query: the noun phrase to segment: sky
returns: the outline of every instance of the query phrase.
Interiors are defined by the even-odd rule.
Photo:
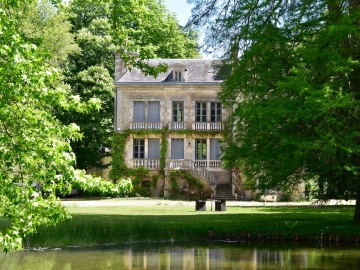
[[[179,21],[180,25],[184,26],[188,20],[191,14],[191,11],[192,5],[186,3],[186,0],[166,0],[165,3],[165,4],[170,11],[176,14],[176,16]]]
[[[192,5],[188,4],[185,0],[165,0],[165,4],[168,9],[172,12],[176,14],[176,16],[179,21],[180,25],[184,26],[187,22],[191,14]],[[212,59],[214,57],[211,55],[203,55],[204,58]]]

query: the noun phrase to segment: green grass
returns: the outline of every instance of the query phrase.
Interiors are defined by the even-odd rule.
[[[165,200],[157,205],[148,206],[68,207],[73,216],[72,220],[50,228],[39,228],[38,233],[25,240],[25,246],[48,246],[87,245],[109,243],[152,241],[194,241],[207,238],[209,231],[214,231],[213,239],[222,239],[231,238],[240,239],[247,238],[249,233],[251,237],[257,239],[261,236],[261,240],[270,240],[275,238],[289,240],[293,240],[296,234],[303,240],[314,241],[322,234],[328,238],[330,234],[337,234],[342,237],[346,237],[355,241],[360,234],[360,226],[351,222],[355,206],[329,206],[321,208],[311,206],[291,207],[228,207],[226,212],[219,212],[211,211],[201,212],[195,211],[193,206],[183,205],[180,201],[176,206],[167,204]]]

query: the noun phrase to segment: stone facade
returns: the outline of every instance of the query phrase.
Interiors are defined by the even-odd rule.
[[[217,73],[211,60],[184,60],[180,59],[154,60],[154,65],[159,62],[167,63],[169,67],[168,71],[155,78],[142,74],[141,70],[133,69],[129,72],[120,58],[116,55],[115,62],[115,123],[114,128],[116,132],[141,129],[150,130],[160,130],[166,128],[167,132],[168,149],[166,159],[165,178],[157,183],[157,187],[153,188],[152,194],[156,196],[163,191],[165,196],[170,196],[174,191],[171,187],[169,176],[171,171],[178,168],[187,170],[203,183],[202,192],[210,193],[218,183],[230,184],[230,173],[222,168],[219,156],[214,159],[214,146],[222,137],[222,133],[225,128],[225,121],[229,115],[230,111],[222,107],[217,94],[220,90],[221,80],[217,78]],[[149,138],[161,139],[161,134],[146,134],[138,135],[132,134],[126,143],[124,160],[129,168],[135,168],[142,166],[150,170],[149,178],[159,172],[159,160],[149,158]],[[148,121],[150,112],[149,103],[157,102],[159,109],[159,120],[155,122]],[[183,158],[174,158],[172,148],[174,139],[179,139],[183,152]],[[144,112],[143,121],[136,121],[134,103],[142,103]],[[134,139],[142,139],[144,153],[141,153],[141,157],[134,158],[135,152]],[[182,103],[181,120],[174,121],[174,107],[176,103]],[[185,180],[177,177],[177,182],[180,190],[191,192]],[[199,121],[196,116],[200,113],[199,104],[204,107],[200,110],[204,117]],[[203,151],[198,154],[200,142]],[[214,114],[221,112],[216,121]],[[215,112],[215,107],[220,108]]]

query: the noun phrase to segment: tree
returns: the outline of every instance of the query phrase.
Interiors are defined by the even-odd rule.
[[[76,121],[84,135],[83,140],[75,141],[71,143],[77,159],[76,166],[82,169],[92,166],[101,167],[100,159],[110,154],[105,150],[110,147],[110,141],[113,131],[113,95],[114,51],[125,48],[129,50],[139,50],[140,58],[134,59],[133,65],[138,65],[146,69],[146,62],[141,59],[154,58],[176,58],[195,57],[199,56],[196,46],[197,37],[192,30],[183,32],[175,20],[161,3],[153,0],[143,1],[123,1],[115,6],[111,1],[81,0],[72,0],[66,8],[75,38],[76,44],[81,49],[69,55],[67,65],[63,70],[65,76],[64,81],[71,86],[72,94],[78,95],[85,100],[94,97],[100,98],[102,102],[101,110],[97,113],[86,114],[66,113],[59,111],[59,117],[65,125]],[[111,11],[116,18],[116,22],[122,23],[117,28],[125,29],[126,35],[114,35],[115,27],[112,31]],[[137,8],[144,18],[132,13]],[[146,18],[147,23],[139,23]],[[127,42],[119,44],[119,40]]]
[[[69,217],[68,212],[61,205],[60,201],[55,194],[58,189],[64,194],[70,191],[73,185],[85,190],[98,191],[113,195],[123,193],[131,188],[131,181],[123,181],[117,185],[87,176],[84,171],[75,170],[73,166],[75,159],[68,141],[80,139],[81,135],[77,124],[64,125],[55,117],[53,108],[72,111],[85,112],[91,109],[99,109],[99,101],[93,98],[89,99],[86,103],[81,101],[78,96],[72,96],[63,88],[58,87],[56,70],[48,66],[46,55],[33,44],[28,43],[21,37],[18,25],[19,19],[15,16],[13,20],[10,15],[0,9],[0,162],[0,216],[9,220],[10,225],[0,233],[0,246],[5,251],[14,250],[22,247],[22,238],[35,232],[39,226],[48,226],[53,225]],[[9,1],[9,9],[20,7],[25,3],[13,2]]]
[[[355,1],[248,1],[234,5],[229,1],[210,1],[192,0],[197,5],[193,20],[202,22],[209,14],[216,15],[216,7],[226,7],[228,12],[219,13],[218,25],[212,28],[209,37],[213,45],[226,44],[214,36],[222,28],[226,29],[227,46],[224,55],[228,57],[233,68],[232,73],[223,86],[220,97],[225,104],[235,108],[228,122],[234,133],[229,133],[226,140],[224,159],[229,167],[241,164],[247,177],[258,180],[257,187],[262,190],[290,188],[302,182],[314,181],[318,186],[313,192],[319,200],[326,200],[333,198],[356,199],[354,221],[360,224],[360,157],[359,138],[360,134],[359,117],[359,15],[359,4]],[[206,2],[212,4],[203,9]]]
[[[96,65],[80,71],[76,75],[83,85],[79,87],[95,93],[85,101],[72,93],[59,81],[59,72],[50,65],[64,67],[55,63],[48,52],[52,47],[46,47],[44,35],[25,31],[27,23],[24,13],[25,7],[33,7],[36,1],[30,0],[23,1],[4,0],[0,2],[0,113],[0,216],[9,220],[10,224],[0,235],[0,246],[6,251],[22,248],[22,238],[35,232],[38,227],[54,225],[63,220],[69,218],[69,214],[61,205],[60,200],[55,196],[57,189],[66,194],[73,187],[115,195],[124,193],[131,188],[131,180],[124,180],[116,185],[88,175],[83,171],[74,169],[75,158],[69,142],[83,138],[78,126],[73,123],[65,125],[59,120],[59,113],[72,112],[87,113],[90,109],[100,110],[100,101],[93,96],[107,95],[107,75],[104,69],[105,65]],[[156,5],[150,7],[151,1],[129,0],[120,3],[116,0],[111,2],[113,23],[112,34],[113,42],[121,47],[121,54],[126,55],[128,50],[141,49],[152,20],[158,23],[163,17],[157,18]],[[155,75],[162,67],[152,69],[146,65],[146,56],[155,55],[152,49],[162,47],[155,42],[168,33],[162,32],[151,45],[147,45],[139,59],[133,60],[134,64]],[[57,8],[56,12],[61,9],[61,0],[52,0],[51,3]],[[52,15],[44,20],[44,25],[52,19]],[[154,24],[160,32],[161,24]],[[117,13],[124,8],[127,13]],[[99,35],[103,29],[97,27]],[[124,30],[125,25],[131,27]],[[93,0],[97,3],[104,2]],[[88,88],[82,86],[88,84]]]
[[[63,6],[56,7],[48,0],[41,0],[32,2],[25,6],[21,6],[21,8],[13,8],[12,12],[17,16],[19,23],[19,31],[27,41],[37,45],[38,49],[47,54],[48,54],[47,60],[50,65],[59,69],[63,68],[69,54],[77,52],[79,49],[74,39],[74,35],[70,31],[72,27],[71,23],[68,20],[69,15],[64,10]]]

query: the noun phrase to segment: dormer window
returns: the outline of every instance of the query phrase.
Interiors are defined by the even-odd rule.
[[[186,81],[185,75],[186,67],[185,65],[179,63],[175,63],[177,64],[170,65],[170,67],[172,71],[172,81],[181,82]]]

